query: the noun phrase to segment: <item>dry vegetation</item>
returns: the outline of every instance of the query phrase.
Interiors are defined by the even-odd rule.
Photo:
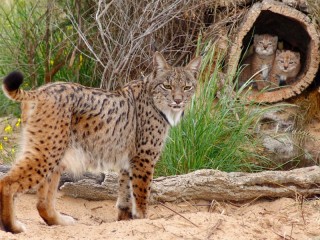
[[[71,19],[78,31],[82,41],[90,52],[92,57],[99,63],[99,68],[103,70],[101,86],[108,89],[113,88],[122,83],[141,76],[145,73],[150,71],[152,53],[157,50],[163,52],[167,59],[170,59],[172,65],[181,65],[195,54],[200,39],[202,43],[209,41],[213,42],[226,37],[243,15],[247,8],[237,6],[235,1],[224,1],[223,5],[216,1],[208,1],[204,0],[198,1],[191,0],[187,1],[183,0],[173,1],[142,1],[138,0],[130,1],[108,1],[100,0],[94,7],[93,13],[94,18],[92,22],[78,16]],[[96,29],[98,34],[95,36],[88,34],[88,29]],[[222,48],[226,49],[227,46],[222,44]]]
[[[67,14],[79,33],[79,51],[89,51],[89,55],[97,62],[97,68],[102,76],[100,86],[107,89],[114,88],[130,80],[137,78],[150,71],[152,53],[157,50],[165,54],[166,58],[171,60],[171,64],[180,65],[196,54],[205,54],[206,50],[202,45],[208,43],[215,44],[225,52],[228,50],[229,41],[237,30],[238,25],[251,5],[260,1],[254,0],[239,0],[235,1],[227,0],[213,1],[205,0],[195,1],[197,0],[143,1],[138,0],[112,1],[100,0],[96,3],[90,2],[86,4],[78,2],[68,8]],[[319,5],[316,0],[301,1],[295,0],[283,0],[283,2],[305,12],[310,12],[315,19],[319,19]]]

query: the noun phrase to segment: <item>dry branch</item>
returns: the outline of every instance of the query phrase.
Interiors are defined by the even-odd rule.
[[[258,173],[250,173],[236,172],[228,173],[215,170],[199,170],[188,174],[168,177],[161,177],[153,180],[151,198],[151,202],[173,202],[171,201],[179,202],[187,200],[195,200],[199,199],[211,201],[213,200],[224,201],[245,201],[257,198],[264,197],[276,198],[281,197],[295,197],[298,195],[309,197],[320,194],[320,167],[314,166],[312,167],[302,168],[289,171],[266,171]],[[117,196],[118,180],[116,173],[111,172],[104,174],[96,175],[86,174],[79,178],[75,179],[69,175],[63,174],[61,181],[60,188],[66,195],[78,198],[82,198],[92,200],[115,200]],[[0,174],[8,171],[9,167],[0,165]]]
[[[313,167],[303,168],[287,171],[268,171],[257,173],[244,173],[240,172],[228,173],[215,170],[199,170],[188,174],[176,176],[158,178],[153,180],[151,199],[152,202],[161,201],[179,201],[200,199],[212,201],[213,199],[218,200],[243,201],[253,199],[260,197],[295,197],[296,195],[311,196],[320,194],[320,167],[314,165]],[[116,199],[117,193],[117,175],[114,173],[105,174],[105,179],[101,184],[98,178],[87,178],[74,182],[68,182],[64,183],[61,189],[66,195],[96,200],[107,199]]]

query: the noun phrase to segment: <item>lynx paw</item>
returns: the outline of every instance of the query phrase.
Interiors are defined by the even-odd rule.
[[[14,225],[10,228],[6,228],[5,226],[5,230],[9,232],[15,233],[19,233],[24,232],[26,231],[26,227],[23,223],[19,221],[15,221]]]
[[[124,208],[120,209],[119,207],[118,212],[118,221],[124,220],[128,220],[132,219],[132,215],[131,210],[130,208]]]
[[[146,218],[146,214],[145,211],[144,211],[140,209],[135,209],[137,210],[133,212],[133,219],[141,219]]]
[[[60,213],[57,220],[57,224],[60,225],[66,226],[69,225],[74,225],[76,222],[74,218],[70,216],[61,214]]]

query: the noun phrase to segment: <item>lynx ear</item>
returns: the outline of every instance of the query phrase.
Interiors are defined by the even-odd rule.
[[[281,52],[281,50],[277,49],[276,52],[276,56],[278,56]]]
[[[294,52],[295,57],[299,59],[300,59],[300,53],[298,52]]]
[[[169,70],[170,68],[169,64],[166,61],[160,52],[156,51],[153,57],[153,66],[156,71],[158,71]]]
[[[200,69],[201,63],[201,61],[202,59],[200,55],[199,57],[197,57],[190,61],[188,65],[184,68],[187,70],[191,71],[195,77],[196,77]]]

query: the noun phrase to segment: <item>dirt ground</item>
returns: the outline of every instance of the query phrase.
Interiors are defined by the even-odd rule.
[[[169,203],[162,205],[151,205],[148,214],[148,219],[116,222],[117,213],[114,201],[91,201],[67,197],[60,193],[57,202],[57,209],[63,213],[76,218],[76,224],[72,226],[47,226],[37,213],[36,206],[37,199],[36,195],[26,194],[19,196],[16,200],[16,212],[18,219],[28,227],[26,232],[14,235],[0,230],[0,240],[37,239],[41,240],[50,239],[93,239],[109,239],[113,240],[120,239],[150,239],[154,240],[181,239],[250,240],[320,240],[320,198],[306,200],[285,198],[277,199],[260,199],[245,203],[239,204],[220,202],[209,202],[201,201],[197,202]],[[320,124],[313,124],[309,130],[316,139],[320,139]],[[310,150],[319,151],[319,140],[309,145]]]
[[[76,199],[60,195],[57,201],[57,209],[63,213],[74,217],[78,221],[72,226],[47,226],[39,216],[35,207],[36,203],[36,195],[26,194],[18,197],[16,202],[17,210],[17,217],[27,226],[27,231],[16,235],[0,231],[0,239],[103,239],[188,239],[223,239],[230,240],[234,239],[241,240],[257,239],[262,240],[278,240],[282,239],[289,240],[320,240],[320,199],[307,200],[302,203],[296,199],[283,198],[274,200],[257,200],[249,203],[236,205],[231,203],[211,202],[187,202],[176,204],[154,205],[150,206],[148,219],[127,221],[116,221],[116,214],[115,201],[89,201],[81,199]]]

